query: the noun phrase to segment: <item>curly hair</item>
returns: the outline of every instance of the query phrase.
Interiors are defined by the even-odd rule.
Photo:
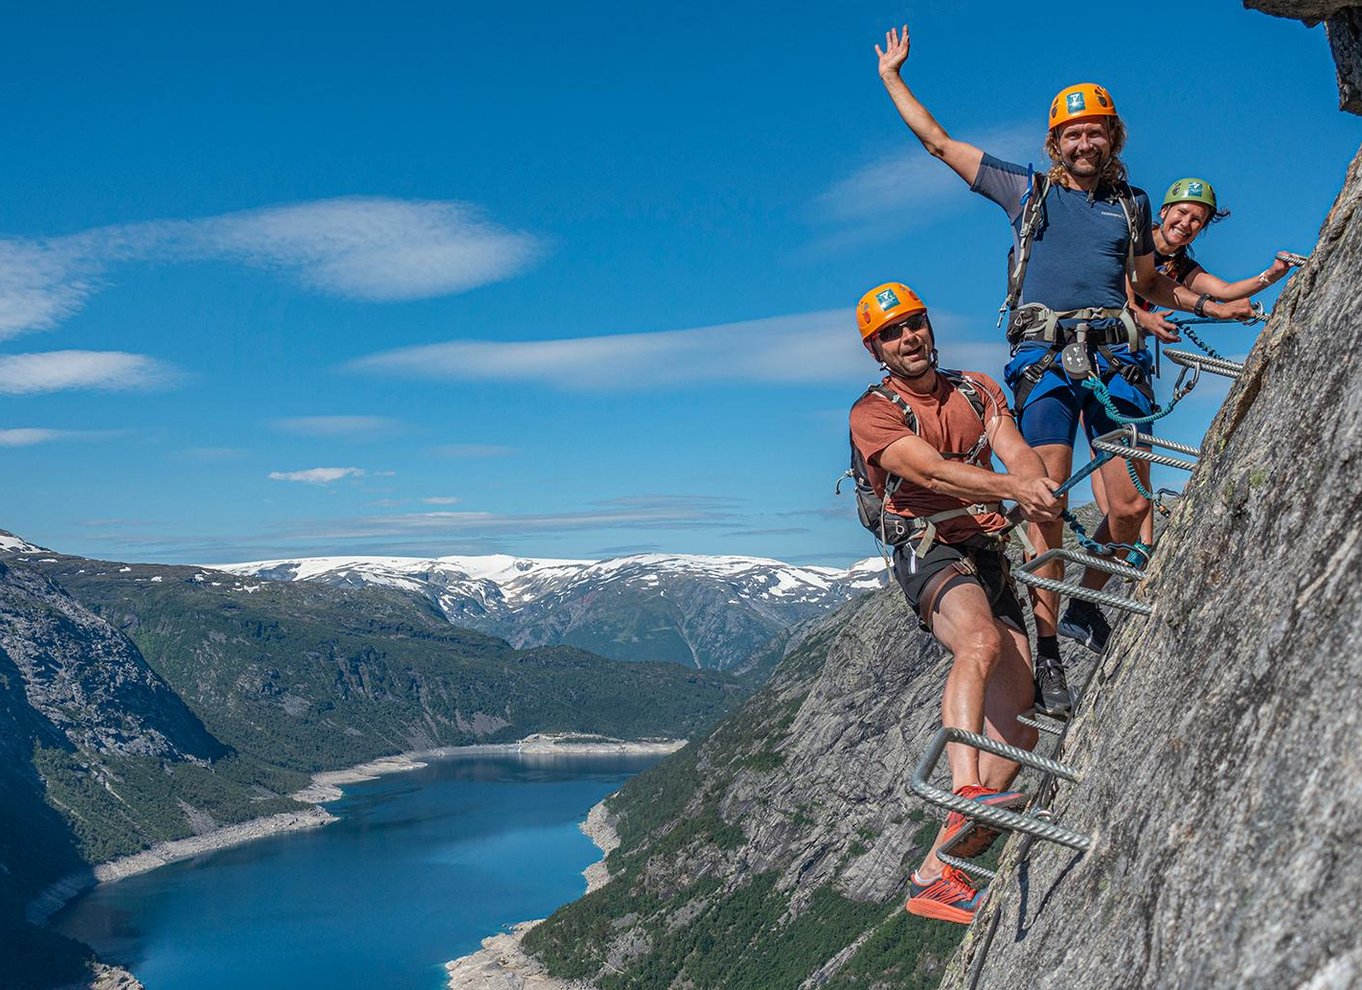
[[[1099,179],[1099,187],[1112,187],[1127,180],[1127,169],[1119,157],[1128,137],[1125,125],[1119,116],[1105,117],[1110,146],[1110,156],[1104,164]],[[1062,126],[1049,130],[1043,148],[1052,163],[1048,173],[1051,182],[1069,188],[1069,175],[1062,162],[1058,141],[1058,136]]]

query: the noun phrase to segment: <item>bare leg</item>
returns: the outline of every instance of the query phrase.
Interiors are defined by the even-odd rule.
[[[1055,637],[1058,612],[1058,596],[1055,592],[1030,588],[1037,636]],[[1073,451],[1071,447],[1058,444],[1048,444],[1034,448],[1044,463],[1048,477],[1059,482],[1066,481],[1071,471]],[[1056,520],[1051,522],[1030,524],[1030,536],[1038,554],[1063,545],[1063,520]],[[1059,580],[1063,579],[1063,562],[1053,562],[1038,570],[1038,576]],[[1067,508],[1067,498],[1061,500]]]
[[[1139,494],[1129,476],[1124,459],[1117,458],[1104,464],[1099,470],[1108,503],[1108,513],[1105,521],[1109,542],[1130,544],[1142,537],[1147,527],[1152,538],[1152,522],[1149,502]],[[1108,573],[1094,569],[1087,569],[1081,582],[1085,587],[1101,589],[1109,579]],[[1141,462],[1135,467],[1147,489],[1149,472],[1147,462]]]
[[[1033,687],[1026,636],[993,617],[985,595],[978,583],[961,583],[943,593],[933,625],[934,636],[955,655],[943,698],[943,725],[961,728],[1029,749],[1035,746],[1036,731],[1017,722],[1015,717],[1030,708]],[[1002,790],[1017,774],[1017,763],[965,746],[951,743],[947,748],[954,789],[974,783]],[[944,824],[918,870],[919,877],[928,881],[940,875],[943,865],[934,853],[945,840]]]

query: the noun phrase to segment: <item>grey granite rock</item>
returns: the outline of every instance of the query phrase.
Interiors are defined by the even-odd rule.
[[[1354,162],[1309,263],[1292,281],[1203,444],[1203,455],[1155,558],[1143,595],[1155,604],[1154,614],[1119,627],[1066,747],[1065,759],[1082,770],[1082,783],[1061,788],[1055,809],[1065,824],[1096,837],[1095,849],[1084,856],[1042,842],[1020,863],[1021,841],[1009,846],[1010,863],[942,986],[992,988],[1356,987],[1362,968],[1357,905],[1362,896],[1362,538],[1362,154]]]

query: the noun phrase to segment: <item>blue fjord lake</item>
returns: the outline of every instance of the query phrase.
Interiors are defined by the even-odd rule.
[[[329,990],[438,990],[445,985],[444,962],[478,949],[481,939],[519,921],[543,917],[585,890],[581,871],[601,853],[578,829],[590,807],[659,757],[498,754],[435,758],[424,768],[346,786],[344,797],[325,806],[342,820],[320,829],[274,836],[171,865],[95,889],[58,914],[53,927],[94,946],[103,957],[127,966],[152,990],[265,990],[325,987]]]

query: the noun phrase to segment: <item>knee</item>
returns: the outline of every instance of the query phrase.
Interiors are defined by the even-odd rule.
[[[1002,639],[994,624],[990,623],[986,629],[982,627],[972,633],[959,645],[955,655],[956,661],[964,664],[986,676],[991,673],[1001,656],[1003,644]]]

